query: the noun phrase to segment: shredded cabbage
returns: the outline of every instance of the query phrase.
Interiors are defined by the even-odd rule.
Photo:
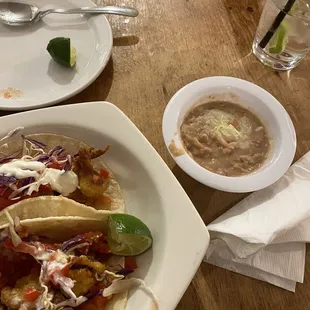
[[[23,242],[22,241],[22,240],[16,232],[15,230],[14,223],[14,222],[10,214],[5,210],[5,215],[8,221],[9,225],[9,230],[11,237],[13,245],[16,247]]]
[[[48,288],[44,283],[43,279],[45,275],[45,273],[47,262],[43,261],[41,268],[39,279],[39,282],[42,288],[43,288],[43,292],[40,296],[36,302],[36,308],[39,309],[44,309],[48,310],[53,309],[54,305],[51,301],[52,301],[53,297],[53,293],[49,292],[48,289]]]
[[[9,138],[18,133],[19,131],[24,129],[24,127],[18,127],[14,129],[10,131],[9,131],[7,135],[0,139],[0,142]]]
[[[22,136],[25,143],[25,148],[26,154],[19,159],[12,157],[14,156],[8,157],[1,164],[6,164],[18,161],[26,163],[29,162],[29,165],[34,162],[40,163],[47,168],[49,164],[55,162],[59,164],[63,165],[63,171],[66,172],[71,171],[72,165],[72,155],[60,155],[64,152],[64,148],[61,146],[56,146],[51,150],[47,152],[43,149],[47,146],[39,141]],[[39,177],[43,177],[42,172],[39,176],[38,172],[30,166],[26,169],[22,168],[28,171],[28,175],[29,174],[33,173],[33,177],[31,181],[24,183],[24,185],[18,189],[15,184],[20,179],[29,179],[29,177],[22,178],[9,174],[4,173],[2,176],[0,174],[0,184],[1,182],[14,190],[9,197],[9,199],[14,200],[20,198],[19,194],[23,193],[27,195],[31,195],[33,191],[38,191],[41,184]],[[43,173],[47,169],[41,169]],[[29,155],[35,153],[33,156]]]
[[[105,273],[112,276],[116,279],[122,279],[125,277],[122,275],[120,275],[110,271],[106,270],[103,272]]]
[[[73,256],[65,253],[58,249],[57,251],[51,250],[47,250],[37,242],[37,251],[31,254],[37,261],[41,261],[41,269],[39,278],[39,282],[42,288],[42,293],[35,303],[36,309],[54,310],[59,309],[63,309],[63,307],[76,307],[88,300],[88,297],[84,296],[77,297],[72,290],[75,283],[72,279],[63,275],[62,271],[71,261]],[[136,278],[125,279],[125,276],[106,270],[102,273],[109,276],[109,283],[111,280],[111,285],[97,293],[105,297],[109,297],[115,294],[127,291],[132,288],[142,288],[153,301],[154,309],[158,309],[158,302],[152,290],[147,286],[143,280]],[[69,299],[66,300],[57,304],[52,302],[54,294],[50,289],[48,285],[48,281],[52,281],[55,285],[59,285],[62,291]],[[15,230],[14,222],[10,214],[5,210],[5,214],[9,223],[9,232],[15,247],[17,247],[22,241]],[[17,226],[21,226],[18,218],[15,218],[15,222]],[[100,281],[101,277],[96,274],[96,279]]]
[[[47,146],[45,144],[41,142],[34,139],[28,138],[23,135],[21,135],[21,136],[24,141],[29,143],[31,148],[32,149],[36,151],[42,152],[40,151],[44,152],[44,148]]]
[[[69,253],[73,253],[73,251],[75,251],[77,249],[83,248],[88,246],[91,245],[87,242],[83,242],[85,243],[81,243],[74,246],[68,250],[66,251]]]
[[[72,307],[76,307],[80,305],[86,301],[87,301],[87,298],[83,296],[81,296],[77,298],[72,298],[68,300],[62,302],[56,305],[54,309],[58,309],[63,307],[66,306]]]
[[[74,286],[74,282],[72,279],[62,275],[61,271],[68,263],[70,256],[69,256],[58,250],[57,249],[57,254],[55,259],[51,261],[47,258],[42,262],[41,271],[39,279],[40,284],[44,291],[41,297],[40,302],[47,310],[51,309],[55,309],[60,308],[51,302],[53,295],[54,294],[50,293],[46,284],[51,279],[54,284],[59,285],[61,289],[70,299],[63,302],[64,303],[68,302],[62,306],[68,305],[72,306],[76,306],[81,303],[85,301],[85,300],[81,302],[81,298],[77,298],[72,289]]]
[[[147,295],[152,299],[155,309],[158,309],[158,302],[154,293],[153,292],[146,284],[142,279],[135,278],[123,279],[117,275],[110,272],[106,271],[107,273],[112,274],[116,277],[115,278],[110,286],[109,286],[102,291],[102,296],[104,297],[108,297],[114,294],[121,293],[133,288],[138,288],[138,287],[144,290]]]

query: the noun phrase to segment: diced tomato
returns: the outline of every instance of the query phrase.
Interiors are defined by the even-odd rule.
[[[102,233],[100,232],[90,232],[79,235],[83,241],[89,243],[89,245],[94,244],[92,243],[97,242],[102,235]],[[86,246],[82,248],[78,248],[78,251],[83,254],[86,255],[88,253],[90,246]]]
[[[9,188],[5,185],[0,185],[0,193],[1,197],[3,197],[8,198],[13,192],[13,190]]]
[[[41,246],[43,246],[45,249],[56,250],[59,248],[59,244],[58,246],[55,242],[55,244],[49,243],[40,242]]]
[[[10,239],[8,240],[5,242],[4,241],[4,246],[7,248],[12,249],[16,247],[14,246],[12,240]]]
[[[0,197],[0,211],[17,202],[19,201],[17,200],[11,200],[7,198],[3,197]]]
[[[13,192],[13,190],[4,185],[0,185],[0,210],[2,210],[7,207],[19,201],[20,200],[10,200],[9,197]]]
[[[39,192],[43,193],[48,192],[46,193],[52,192],[52,189],[50,184],[45,184],[47,185],[40,185],[39,190]]]
[[[32,196],[27,195],[20,197],[22,198],[16,199],[12,199],[14,200],[9,199],[9,197],[12,193],[13,191],[10,189],[9,188],[5,189],[2,187],[0,189],[0,211],[8,207],[9,206],[18,202],[21,200],[27,199],[31,197],[35,197],[38,196],[38,192],[35,192],[35,191],[30,195]],[[40,189],[41,191],[41,186]]]
[[[22,200],[27,199],[31,197],[35,197],[39,195],[39,193],[35,191],[33,191],[31,195],[25,195],[23,196],[18,199],[9,199],[9,197],[13,192],[13,190],[4,185],[0,185],[0,211],[11,205],[16,203]],[[48,185],[41,185],[39,190],[42,194],[42,192],[51,193],[52,191],[51,187]],[[23,182],[22,180],[18,182],[15,185],[19,188],[23,186]]]
[[[80,235],[83,236],[86,241],[94,241],[99,240],[99,239],[103,234],[100,232],[90,232]]]
[[[49,259],[51,260],[55,260],[57,256],[57,254],[55,251],[54,253],[50,255]]]
[[[95,284],[94,284],[89,291],[90,294],[94,293],[100,290],[105,288],[106,287],[103,282],[99,282]]]
[[[137,269],[137,266],[135,257],[129,256],[127,257],[125,257],[125,267],[126,269],[130,269],[134,270]]]
[[[8,187],[2,184],[0,186],[0,195],[3,196],[4,196],[5,192],[8,188]]]
[[[23,196],[18,200],[17,201],[36,197],[40,194],[36,191],[34,191],[30,194],[32,195],[25,195]],[[14,200],[15,201],[16,203],[16,200]]]
[[[55,267],[56,268],[52,267],[52,268],[47,267],[47,277],[48,281],[51,281],[58,289],[59,285],[58,279],[61,277],[67,277],[71,266],[70,264],[66,264],[63,268]]]
[[[106,254],[110,253],[110,249],[108,243],[98,242],[99,243],[95,243],[91,245],[90,249],[95,252],[101,253],[102,254]]]
[[[110,253],[110,249],[106,238],[101,232],[89,232],[81,235],[79,236],[83,237],[83,241],[84,241],[90,244],[90,246],[81,248],[78,249],[78,251],[84,254],[87,254],[89,250],[90,249],[95,252],[101,253],[102,254],[106,254]]]
[[[12,200],[5,197],[0,196],[0,211],[6,208],[11,205],[16,203],[22,200],[27,199],[31,197],[32,198],[38,196],[38,192],[35,192],[35,191],[30,195],[32,196],[27,195],[20,197],[22,198]]]
[[[33,288],[26,288],[24,292],[24,300],[27,302],[33,302],[37,300],[37,299],[41,294],[41,292]]]
[[[60,272],[63,276],[67,277],[71,266],[70,264],[66,264],[68,265],[64,265],[66,266],[62,268]]]
[[[12,249],[17,252],[25,253],[33,255],[37,250],[37,248],[31,245],[30,245],[25,242],[20,243],[17,247],[15,247],[11,239],[8,239],[4,244],[5,247],[11,249]]]
[[[110,250],[108,242],[106,237],[102,234],[101,234],[99,238],[94,242],[92,243],[90,247],[91,251],[96,252],[103,254],[107,254],[110,253]]]
[[[100,176],[104,179],[108,179],[109,178],[109,174],[110,174],[108,170],[102,169],[100,171]]]
[[[97,295],[79,306],[76,308],[74,309],[81,310],[93,310],[104,309],[104,308],[107,304],[109,300],[105,297],[98,295]]]
[[[53,162],[49,164],[48,163],[47,167],[50,168],[61,170],[63,169],[63,165],[62,165],[57,162]]]

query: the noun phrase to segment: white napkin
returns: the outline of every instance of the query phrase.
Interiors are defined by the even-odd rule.
[[[290,168],[284,176],[272,186],[252,194],[247,197],[224,214],[207,226],[210,233],[211,241],[205,258],[206,262],[258,279],[262,280],[291,291],[295,291],[296,282],[303,282],[304,275],[306,248],[305,243],[310,241],[310,151]]]

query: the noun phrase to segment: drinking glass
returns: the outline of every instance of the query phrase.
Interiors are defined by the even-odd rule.
[[[306,55],[310,48],[310,0],[266,0],[253,43],[252,49],[257,58],[264,64],[278,70],[290,70],[297,66]]]

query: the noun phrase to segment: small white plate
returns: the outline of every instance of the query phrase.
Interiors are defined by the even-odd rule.
[[[179,166],[188,174],[198,181],[213,188],[229,192],[249,192],[258,190],[266,187],[277,181],[288,169],[294,157],[296,149],[296,136],[293,124],[288,114],[281,104],[269,93],[260,87],[247,81],[231,77],[215,76],[217,77],[209,77],[197,80],[185,86],[176,93],[169,102],[164,113],[162,127],[165,143],[171,155]],[[209,171],[201,166],[188,155],[184,149],[180,137],[179,130],[185,115],[194,104],[215,100],[232,101],[251,111],[259,117],[265,126],[269,135],[271,144],[271,151],[265,163],[257,170],[251,174],[238,177],[227,177]],[[170,150],[170,145],[174,145],[179,154]]]
[[[104,15],[91,16],[51,14],[43,18],[41,22],[28,27],[12,27],[0,24],[0,60],[1,64],[0,77],[0,110],[23,110],[42,107],[57,103],[70,97],[83,90],[97,78],[106,65],[110,57],[113,43],[112,33],[109,23]],[[73,69],[63,67],[54,62],[46,50],[49,40],[55,37],[69,37],[77,52],[77,63]],[[28,0],[23,2],[36,5],[41,9],[50,8],[66,8],[94,6],[94,3],[88,0],[53,0],[46,2]]]
[[[47,132],[67,135],[84,141],[100,149],[111,143],[111,149],[104,156],[107,164],[115,174],[122,190],[127,211],[143,220],[151,230],[154,239],[153,248],[137,258],[138,268],[134,275],[143,279],[156,295],[159,303],[159,310],[171,310],[175,308],[192,279],[204,256],[209,243],[209,234],[204,224],[192,203],[170,170],[152,146],[131,121],[115,106],[106,102],[97,102],[55,107],[20,113],[0,118],[0,137],[5,136],[10,130],[20,126],[26,127],[24,133],[34,133]],[[127,310],[154,310],[150,300],[143,291],[137,291],[130,294]]]

